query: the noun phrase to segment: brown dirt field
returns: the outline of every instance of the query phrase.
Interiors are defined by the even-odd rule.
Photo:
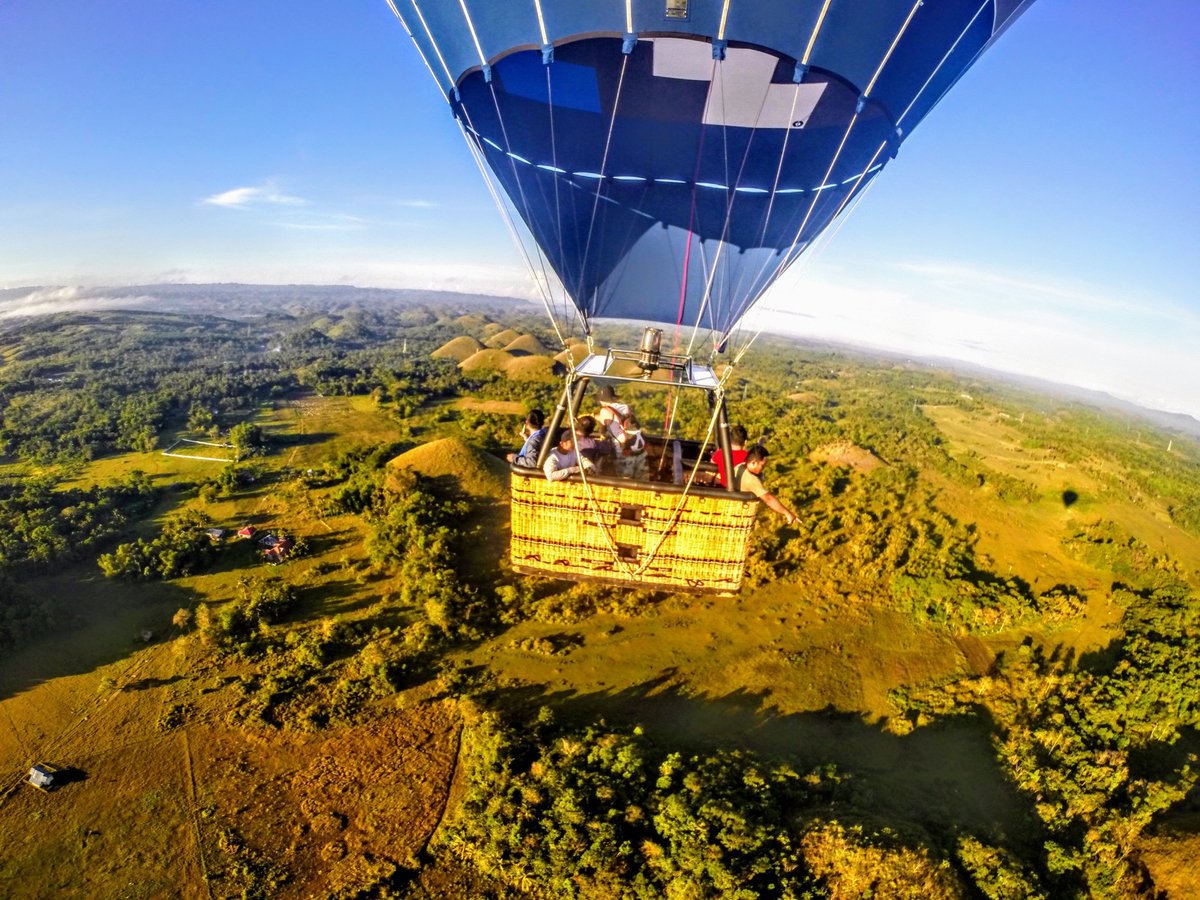
[[[6,896],[187,897],[236,896],[249,889],[280,897],[326,896],[366,886],[390,866],[411,866],[445,812],[458,752],[460,721],[455,701],[400,697],[407,706],[383,711],[373,724],[306,735],[224,725],[232,698],[212,672],[192,671],[192,644],[183,638],[141,649],[125,662],[71,678],[52,679],[0,702],[7,740],[0,744],[4,788],[16,787],[0,803],[0,878]],[[34,758],[70,770],[72,780],[48,794],[17,782]],[[188,719],[200,723],[172,731],[158,730],[159,718],[171,702],[186,698],[193,705]],[[264,870],[271,866],[287,871],[286,880],[273,885]],[[118,690],[101,682],[102,672],[111,676]]]
[[[1197,872],[1196,860],[1200,859],[1200,834],[1195,831],[1200,822],[1194,819],[1187,827],[1193,829],[1193,833],[1166,834],[1144,839],[1140,847],[1142,861],[1151,872],[1155,888],[1172,900],[1189,900],[1200,896],[1200,876]]]
[[[467,359],[484,348],[483,344],[471,336],[458,336],[432,352],[431,356],[440,359],[452,359],[460,363]]]
[[[0,857],[0,882],[13,886],[7,896],[75,895],[80,896],[200,896],[203,879],[194,849],[184,766],[177,737],[154,729],[166,702],[176,693],[187,660],[174,641],[148,646],[117,662],[80,675],[46,680],[0,702],[1,718],[18,739],[0,743],[0,758],[8,786],[10,773],[25,773],[31,760],[46,761],[70,771],[68,783],[46,795],[24,785],[0,804],[0,845],[8,848]]]
[[[377,723],[333,731],[317,736],[203,727],[188,730],[194,758],[197,806],[208,813],[200,824],[212,879],[222,895],[239,886],[235,876],[226,877],[222,869],[248,853],[220,834],[231,827],[248,850],[286,868],[291,880],[271,892],[272,897],[309,897],[351,893],[367,887],[388,866],[413,867],[445,811],[458,751],[460,726],[456,703],[445,700],[420,703],[392,714]]]
[[[845,466],[866,474],[885,464],[869,450],[857,446],[849,442],[837,442],[815,449],[809,456],[810,460],[838,466]]]

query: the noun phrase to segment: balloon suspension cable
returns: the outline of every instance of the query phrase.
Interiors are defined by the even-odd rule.
[[[527,219],[531,219],[529,200],[526,195],[524,186],[516,167],[516,155],[513,150],[508,131],[494,84],[488,81],[488,86],[501,132],[512,173],[513,180]],[[546,258],[535,238],[534,243],[537,248],[537,255],[540,265],[540,274],[548,290],[551,282],[547,267]],[[548,310],[557,337],[564,348],[568,346],[560,330],[553,314]],[[535,280],[538,280],[538,272],[530,263],[530,268]],[[540,289],[542,281],[538,281]]]
[[[746,143],[736,175],[731,181],[729,167],[728,136],[728,115],[725,106],[726,98],[724,77],[719,80],[719,102],[721,106],[722,134],[725,150],[722,156],[726,166],[725,177],[727,201],[720,243],[707,277],[701,305],[685,355],[691,356],[700,330],[700,321],[709,305],[713,295],[712,288],[720,267],[721,255],[725,248],[732,221],[734,206],[750,157],[754,136],[758,129],[766,103],[765,93],[760,101],[750,139]],[[719,60],[713,59],[712,81],[717,82]],[[787,144],[785,136],[780,155],[779,169],[781,170]],[[719,346],[720,340],[714,340],[714,350]],[[775,179],[777,187],[779,176],[778,171]],[[725,295],[730,295],[732,291],[726,290]],[[764,233],[767,224],[764,220]],[[723,314],[727,310],[719,310]]]
[[[897,119],[896,126],[901,126],[913,108],[945,64],[953,54],[963,39],[973,27],[976,21],[985,11],[994,7],[994,0],[984,0],[975,14],[965,26],[959,35],[931,73],[913,99]],[[963,72],[970,68],[987,47],[988,42],[980,46],[969,62],[962,68]],[[954,83],[955,79],[943,88],[942,93],[930,103],[927,108],[931,108],[937,104]]]
[[[800,259],[795,268],[780,266],[772,276],[772,281],[781,274],[784,268],[790,269],[799,275],[822,257],[833,242],[840,231],[850,219],[869,191],[874,187],[876,182],[872,178],[863,189],[846,198],[835,217],[834,229],[822,232],[812,246]],[[739,349],[730,365],[740,364],[743,358],[767,327],[761,323],[748,341],[739,344]],[[848,203],[849,207],[843,215],[842,211]]]
[[[860,117],[860,112],[856,111],[850,120],[835,152],[819,185],[813,189],[813,196],[793,240],[787,249],[779,255],[779,260],[767,280],[768,284],[775,280],[790,264],[823,190],[832,187],[830,180],[848,140]],[[861,96],[864,101],[868,97],[924,0],[916,0],[873,74]],[[851,180],[855,182],[855,187],[848,191],[830,219],[837,219],[852,200],[857,201],[865,192],[863,181],[871,171],[880,155],[889,143],[883,142],[863,170]],[[749,343],[742,347],[739,360],[763,331],[761,326]],[[765,263],[759,272],[760,277],[768,270]],[[777,184],[772,189],[772,204],[776,192]],[[830,243],[826,240],[821,245],[822,249]]]
[[[618,111],[621,101],[629,56],[622,55],[621,69],[614,98],[600,169],[599,176],[596,180],[596,187],[584,250],[579,269],[579,278],[582,280],[586,271],[591,248],[595,225],[607,172],[608,160]]]
[[[551,163],[555,170],[559,169],[553,88],[550,65],[543,65],[546,80],[547,104],[549,118],[551,153]],[[556,221],[562,221],[562,211],[559,176],[556,170],[553,181]],[[554,229],[557,240],[559,260],[565,257],[562,229]],[[546,264],[539,244],[535,239],[534,243],[543,259],[543,270]],[[538,8],[539,21],[545,31],[540,6]],[[587,324],[584,320],[583,324],[586,333]],[[571,355],[572,366],[574,366],[573,355]],[[569,345],[563,344],[569,351]],[[560,343],[563,337],[559,334]],[[564,303],[564,319],[566,304]],[[548,43],[544,36],[543,42]]]
[[[469,115],[464,106],[463,113],[467,120],[465,124],[459,124],[471,155],[482,176],[487,189],[516,248],[524,260],[539,297],[558,339],[564,348],[568,346],[559,327],[557,319],[552,307],[549,284],[538,277],[538,267],[531,258],[529,251],[521,237],[512,212],[504,200],[482,155],[482,151],[476,142],[470,137],[468,132],[478,134],[471,123]]]
[[[672,348],[672,354],[689,356],[699,328],[700,315],[697,315],[686,350],[681,355],[680,340],[686,305],[688,284],[690,275],[692,246],[694,242],[698,192],[707,130],[701,129],[697,145],[691,185],[688,229],[681,274],[679,299]],[[668,391],[664,416],[667,425],[673,425],[674,415],[677,404],[674,389]],[[709,79],[710,83],[716,78],[718,61],[713,59]],[[706,272],[702,242],[699,251],[701,258],[701,269]]]
[[[853,130],[862,114],[857,110],[850,120],[825,174],[821,180],[821,184],[813,189],[813,196],[795,237],[788,249],[781,257],[771,277],[777,277],[786,267],[820,198],[820,192],[830,186],[830,179]],[[867,99],[918,10],[923,5],[923,0],[916,0],[862,93],[860,102]],[[861,173],[853,179],[856,183],[839,205],[832,218],[837,218],[851,198],[862,192],[858,190],[863,180],[870,171],[879,155],[887,145],[885,141],[877,150]]]
[[[548,274],[544,256],[538,247],[535,252],[539,263],[534,262],[515,222],[513,213],[505,202],[482,155],[482,133],[475,127],[465,103],[459,102],[463,118],[459,120],[460,128],[472,159],[481,173],[486,187],[535,285],[540,299],[560,343],[565,349],[568,345],[559,327],[551,293],[551,280]],[[427,39],[439,61],[449,83],[449,89],[457,95],[457,87],[436,39],[424,18],[416,0],[410,0]],[[442,87],[430,62],[415,40],[414,34],[393,0],[386,0],[393,13],[414,41],[420,55],[435,82]],[[507,133],[497,104],[497,113],[507,145]],[[474,28],[464,4],[463,11],[474,36]],[[480,53],[481,67],[486,65],[476,38],[476,46]],[[511,145],[507,152],[512,160]],[[498,102],[492,89],[493,101]]]
[[[691,356],[701,328],[701,321],[709,311],[709,305],[712,298],[712,286],[716,276],[728,231],[733,200],[729,199],[727,203],[727,212],[717,253],[710,267],[701,246],[701,264],[705,274],[704,290],[686,350],[684,355]],[[729,183],[728,158],[728,125],[722,124],[721,132],[723,144],[723,151],[721,155],[726,167],[724,177],[727,193],[731,190]],[[720,99],[722,119],[723,123],[727,121],[725,106],[724,78],[720,78]],[[718,80],[720,60],[714,57],[710,77],[710,83],[717,84]],[[713,93],[710,93],[708,104],[713,103]],[[747,155],[751,144],[747,142]]]
[[[471,138],[470,133],[482,137],[471,121],[469,110],[460,103],[465,121],[459,119],[459,127],[472,159],[475,163],[510,235],[535,284],[544,308],[561,343],[566,346],[558,325],[549,294],[550,282],[548,278],[544,280],[538,278],[538,268],[534,263],[514,221],[511,213],[495,183],[489,169],[483,159],[480,145]],[[454,80],[438,45],[415,0],[410,0],[424,32],[446,75],[450,90],[456,90]],[[387,0],[392,12],[413,41],[419,55],[440,90],[444,89],[429,59],[415,39],[415,35],[393,0]],[[541,267],[544,276],[545,268],[544,261]]]

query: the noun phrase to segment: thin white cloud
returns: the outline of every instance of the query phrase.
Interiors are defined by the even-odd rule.
[[[1135,289],[1121,289],[1120,295],[1112,285],[1089,284],[979,268],[960,264],[933,262],[906,262],[895,266],[899,270],[925,282],[927,288],[960,298],[979,307],[989,307],[997,301],[1033,313],[1064,315],[1076,321],[1081,317],[1085,320],[1099,316],[1118,317],[1135,316],[1142,320],[1153,318],[1177,327],[1200,328],[1200,317],[1196,312],[1160,298],[1137,293]]]
[[[22,296],[0,300],[0,320],[58,313],[134,307],[153,304],[153,298],[140,295],[95,296],[75,286],[68,287],[40,288]]]
[[[269,185],[234,188],[208,197],[200,201],[204,205],[211,205],[229,208],[246,208],[271,205],[296,206],[305,205],[306,201],[301,198],[281,193]]]

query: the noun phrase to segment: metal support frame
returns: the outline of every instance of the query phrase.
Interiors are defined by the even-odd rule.
[[[725,489],[735,494],[734,481],[734,468],[729,424],[724,393],[720,392],[717,398],[718,407],[717,422],[717,438],[719,450],[723,457],[726,476]]]
[[[539,451],[537,462],[537,468],[542,469],[547,461],[550,451],[556,444],[555,437],[561,425],[564,415],[570,408],[579,409],[583,399],[583,395],[590,380],[588,376],[582,376],[574,385],[568,380],[548,427],[546,437]],[[574,396],[570,395],[574,389]]]

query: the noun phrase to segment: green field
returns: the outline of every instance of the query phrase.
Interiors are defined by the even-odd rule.
[[[733,417],[772,430],[771,486],[803,519],[792,529],[761,512],[744,590],[724,600],[523,579],[508,571],[505,452],[524,408],[553,402],[546,387],[427,358],[438,345],[501,323],[551,342],[518,314],[452,317],[432,308],[408,341],[424,354],[418,362],[397,355],[404,328],[359,312],[297,314],[295,355],[264,361],[240,396],[198,392],[224,423],[256,426],[262,447],[235,467],[248,477],[216,485],[225,464],[163,455],[177,439],[197,439],[196,408],[162,402],[155,447],[56,456],[32,418],[13,425],[3,473],[11,488],[39,472],[62,493],[147,476],[154,503],[89,553],[40,562],[11,558],[21,601],[47,620],[0,650],[0,878],[6,896],[635,896],[667,896],[670,882],[685,896],[734,896],[724,878],[759,896],[868,897],[1138,896],[1137,882],[1173,898],[1200,890],[1187,863],[1199,849],[1200,806],[1188,760],[1199,749],[1195,612],[1200,580],[1200,447],[1195,440],[998,386],[778,345],[748,364]],[[104,576],[96,558],[123,543],[154,541],[184,510],[227,532],[194,573],[132,580]],[[1084,704],[1100,722],[1111,698],[1156,693],[1166,683],[1184,685],[1146,713],[1129,700],[1111,734],[1051,713],[1058,701]],[[245,525],[293,537],[304,550],[274,566],[234,531]],[[22,783],[37,760],[66,769],[67,783],[47,794]],[[7,335],[5,376],[20,391],[22,336]],[[685,834],[709,834],[710,856],[694,855]],[[286,599],[279,612],[253,612],[272,589]],[[674,758],[694,775],[673,783]],[[1103,790],[1086,783],[1109,763]],[[334,344],[311,339],[316,322]]]

